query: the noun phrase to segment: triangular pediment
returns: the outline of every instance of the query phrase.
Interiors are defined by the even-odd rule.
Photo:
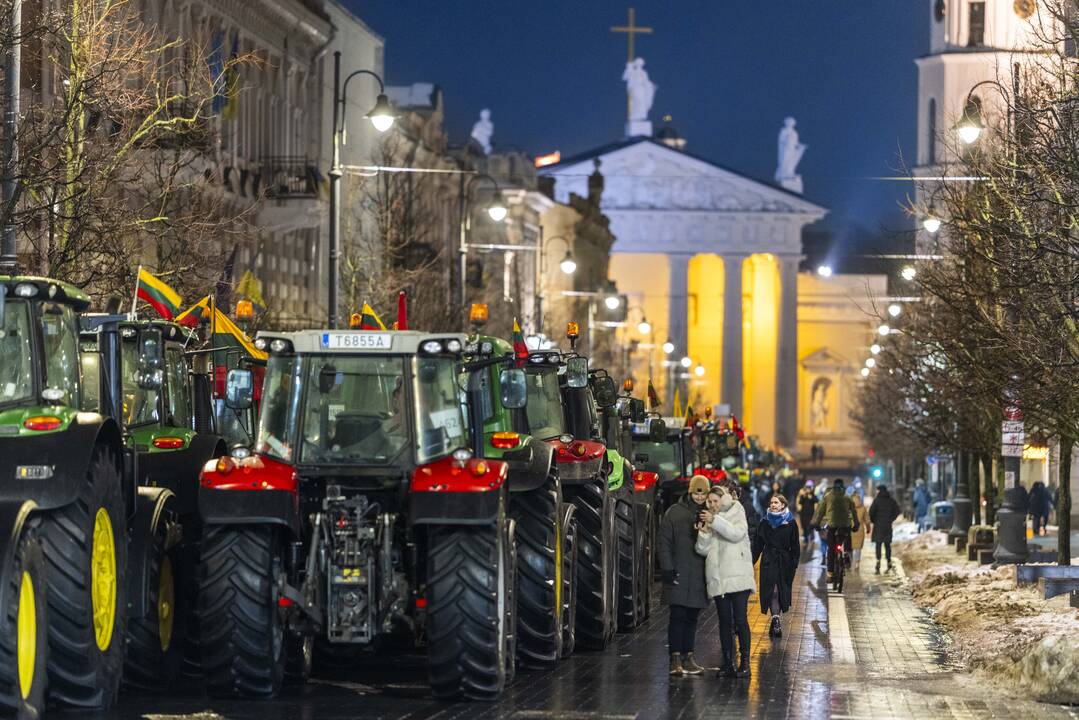
[[[791,214],[822,216],[828,211],[796,194],[749,177],[715,163],[672,148],[647,138],[643,138],[601,148],[542,169],[540,174],[555,177],[556,200],[566,202],[570,193],[587,195],[587,177],[594,171],[596,159],[600,162],[599,170],[605,176],[601,207],[605,212],[618,210],[736,212]]]
[[[852,365],[846,358],[827,347],[823,347],[811,353],[802,359],[801,364],[806,370],[818,372],[829,372],[846,371],[851,369]]]

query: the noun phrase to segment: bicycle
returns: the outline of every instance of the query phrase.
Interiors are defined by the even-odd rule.
[[[851,530],[847,528],[827,528],[826,533],[828,540],[827,548],[829,564],[832,571],[831,583],[834,591],[838,593],[842,592],[844,583],[845,571],[850,565],[850,555],[847,549],[850,539]]]

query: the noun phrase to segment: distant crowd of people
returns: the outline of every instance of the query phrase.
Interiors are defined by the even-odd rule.
[[[1019,510],[1024,511],[1031,524],[1032,533],[1036,536],[1045,535],[1052,511],[1057,507],[1059,496],[1059,488],[1051,490],[1041,481],[1035,481],[1028,492],[1024,486],[1019,486],[1018,500]],[[923,479],[917,478],[911,502],[911,508],[919,533],[930,527],[930,511],[933,501],[931,492]]]

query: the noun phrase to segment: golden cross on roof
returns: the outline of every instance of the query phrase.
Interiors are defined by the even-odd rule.
[[[631,7],[628,10],[628,22],[626,26],[615,26],[610,28],[610,32],[627,34],[628,43],[627,62],[631,62],[635,58],[634,47],[635,35],[639,33],[644,34],[651,34],[654,28],[635,25],[635,9]]]

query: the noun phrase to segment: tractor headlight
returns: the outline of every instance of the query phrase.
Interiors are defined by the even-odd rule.
[[[269,344],[270,350],[275,353],[280,353],[285,352],[291,349],[291,344],[286,340],[278,338],[272,340]]]
[[[456,339],[450,339],[445,346],[447,351],[453,353],[457,353],[461,351],[462,345],[460,341]]]
[[[443,348],[442,343],[436,340],[430,340],[424,342],[421,346],[422,351],[427,354],[438,354],[442,352]]]

